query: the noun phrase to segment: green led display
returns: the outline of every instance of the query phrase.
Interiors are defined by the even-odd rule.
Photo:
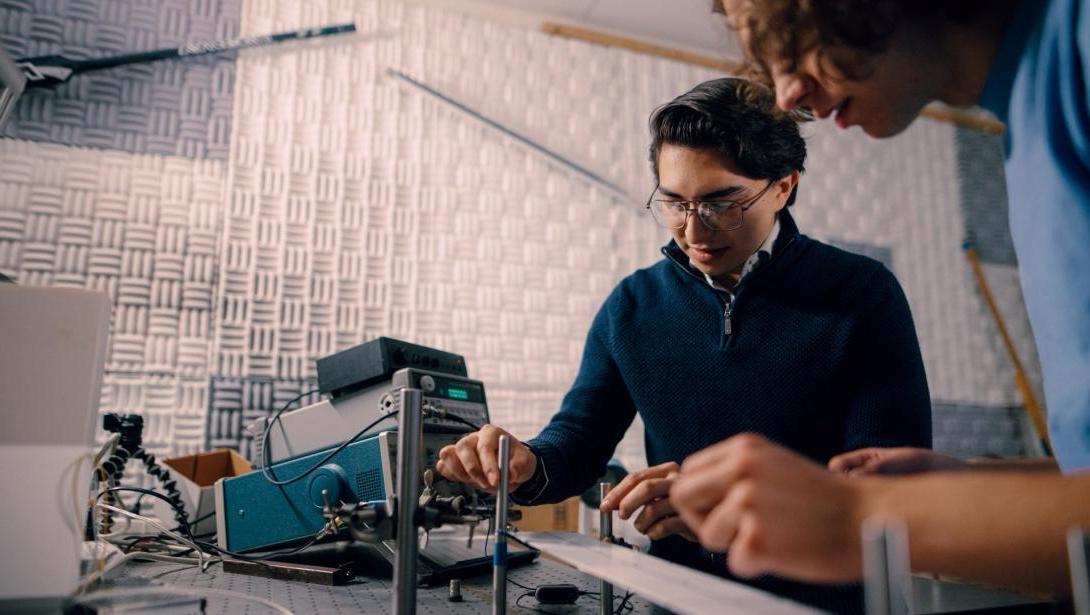
[[[447,392],[449,397],[453,399],[467,400],[469,399],[469,395],[468,391],[464,389],[452,388],[448,388]]]

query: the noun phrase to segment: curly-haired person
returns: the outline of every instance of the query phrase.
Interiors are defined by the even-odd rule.
[[[898,518],[907,524],[913,568],[1053,596],[1071,595],[1064,535],[1073,527],[1090,528],[1090,95],[1090,5],[1084,0],[723,0],[715,4],[737,32],[758,77],[773,85],[781,110],[805,109],[819,118],[833,117],[840,128],[856,126],[878,139],[901,133],[931,100],[958,106],[981,105],[1003,122],[1010,224],[1028,311],[1042,366],[1054,460],[964,461],[914,448],[867,448],[835,457],[823,468],[757,436],[736,436],[687,459],[669,497],[706,549],[730,549],[732,570],[741,574],[774,573],[801,580],[845,582],[861,578],[860,526],[867,517]]]

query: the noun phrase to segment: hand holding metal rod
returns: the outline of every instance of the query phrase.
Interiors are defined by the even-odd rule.
[[[494,571],[493,586],[493,615],[506,615],[506,599],[507,543],[506,538],[510,452],[510,438],[504,435],[499,437],[499,455],[498,464],[500,468],[500,477],[497,492],[496,503],[495,534],[493,558]]]
[[[613,611],[613,585],[603,579],[600,582],[600,598],[599,602],[601,615],[610,615]],[[613,542],[612,521],[612,511],[608,512],[600,512],[600,526],[599,536],[602,541],[609,542]],[[599,484],[600,494],[600,501],[604,501],[612,487],[612,483],[603,482]]]

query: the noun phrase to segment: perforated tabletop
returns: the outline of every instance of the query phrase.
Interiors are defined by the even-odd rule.
[[[218,563],[202,574],[195,567],[158,563],[130,563],[121,568],[114,578],[116,583],[129,587],[139,587],[149,583],[196,589],[211,588],[231,590],[270,600],[296,613],[330,614],[341,613],[384,613],[390,611],[392,582],[389,578],[358,577],[345,586],[329,586],[224,572]],[[463,602],[449,602],[447,586],[418,589],[417,612],[423,615],[431,615],[491,613],[491,575],[463,580],[462,585]],[[598,592],[598,581],[571,568],[544,559],[509,572],[509,579],[530,587],[553,583],[570,583],[586,591]],[[516,603],[526,590],[508,583],[508,613],[598,613],[599,604],[596,596],[582,596],[572,606],[541,606],[531,596]],[[262,605],[239,599],[210,594],[207,598],[207,613],[263,613],[271,611]],[[630,601],[633,607],[628,613],[634,615],[665,612],[633,596]],[[615,587],[615,605],[619,605],[625,592]]]

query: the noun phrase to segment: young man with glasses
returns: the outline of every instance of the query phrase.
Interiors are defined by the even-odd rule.
[[[650,161],[658,184],[647,202],[651,218],[673,235],[660,262],[630,275],[613,290],[592,323],[578,375],[559,411],[535,439],[511,444],[511,486],[516,500],[529,504],[555,502],[584,491],[597,480],[637,412],[643,421],[648,468],[626,477],[602,504],[604,510],[619,510],[622,518],[635,517],[635,527],[652,539],[652,553],[709,572],[726,576],[725,554],[703,550],[675,513],[667,496],[681,459],[727,437],[744,432],[757,432],[820,464],[845,451],[864,446],[930,446],[930,402],[920,351],[906,298],[893,275],[877,261],[828,246],[801,234],[787,208],[795,199],[807,149],[794,118],[776,114],[770,92],[749,102],[738,97],[740,79],[720,79],[704,83],[655,111],[651,119]],[[498,474],[496,449],[502,428],[488,426],[440,452],[439,471],[448,477],[494,492]],[[830,610],[850,613],[863,608],[859,586],[820,587],[766,576],[748,581],[757,587]]]
[[[964,461],[913,448],[868,448],[833,458],[828,467],[857,477],[837,476],[763,438],[751,435],[735,437],[687,460],[670,498],[707,548],[731,550],[733,571],[741,574],[776,573],[803,580],[844,582],[861,578],[860,526],[867,517],[899,518],[907,525],[913,569],[1055,596],[1071,595],[1065,536],[1072,527],[1090,531],[1090,102],[1090,4],[1084,0],[1018,0],[942,2],[909,0],[716,0],[763,78],[773,84],[782,110],[807,108],[820,118],[833,117],[840,128],[858,125],[871,137],[888,137],[904,131],[931,99],[961,106],[980,104],[1005,123],[1006,176],[1012,235],[1029,316],[1042,366],[1054,459]],[[895,479],[874,474],[910,474]]]

